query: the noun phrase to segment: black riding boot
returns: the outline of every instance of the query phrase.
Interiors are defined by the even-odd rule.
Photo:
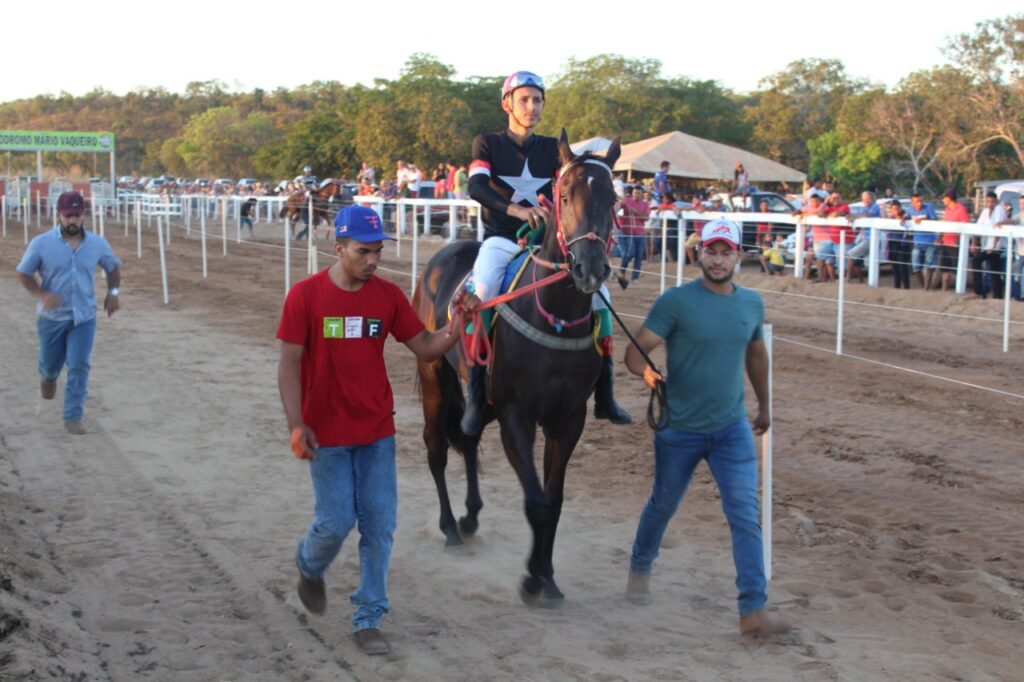
[[[486,379],[487,367],[483,365],[477,365],[469,369],[469,380],[467,389],[466,406],[460,424],[463,433],[469,436],[478,435],[483,429],[483,413],[486,396]]]
[[[594,416],[598,419],[606,419],[615,424],[627,424],[632,422],[632,417],[616,403],[613,390],[613,365],[611,357],[604,357],[600,375],[595,390],[594,397],[595,401],[594,408]]]

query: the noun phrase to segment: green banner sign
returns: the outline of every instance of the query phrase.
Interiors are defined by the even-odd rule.
[[[96,152],[109,153],[114,151],[115,136],[111,133],[105,132],[26,131],[14,130],[0,130],[0,151],[46,151],[69,152]]]

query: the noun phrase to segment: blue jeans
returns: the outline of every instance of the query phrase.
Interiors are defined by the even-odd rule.
[[[738,604],[741,617],[764,608],[766,600],[766,582],[764,570],[762,536],[759,520],[758,485],[758,469],[752,431],[746,418],[711,434],[688,433],[669,427],[655,434],[655,465],[653,490],[640,518],[631,555],[631,571],[640,574],[650,574],[667,526],[678,507],[698,463],[705,458],[719,489],[723,510],[730,526],[734,564],[737,572]]]
[[[73,320],[54,321],[39,317],[37,321],[37,330],[40,343],[38,368],[41,378],[49,380],[56,380],[66,363],[68,369],[64,402],[63,417],[65,421],[82,421],[90,368],[90,359],[95,336],[96,318],[76,325]]]
[[[316,459],[310,463],[315,500],[315,518],[297,549],[297,562],[302,573],[315,580],[320,579],[339,552],[350,530],[358,523],[359,534],[360,583],[349,599],[357,607],[352,617],[354,630],[379,628],[382,615],[390,610],[387,595],[387,576],[397,518],[397,479],[395,461],[395,437],[390,436],[369,444],[357,446],[325,447],[315,451]]]
[[[630,235],[624,234],[621,236],[622,246],[622,259],[620,269],[623,273],[628,267],[631,260],[633,264],[631,279],[636,281],[639,277],[641,267],[645,253],[646,241],[646,235]]]
[[[248,216],[241,216],[240,221],[239,231],[240,233],[247,225],[252,235],[254,227],[252,219]]]

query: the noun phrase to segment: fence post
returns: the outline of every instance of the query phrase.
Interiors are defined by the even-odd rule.
[[[1011,292],[1012,272],[1013,252],[1012,248],[1014,237],[1009,235],[1006,238],[1006,265],[1004,287],[1004,308],[1003,341],[1003,352],[1007,353],[1009,349],[1009,330],[1010,310]]]
[[[871,227],[869,231],[868,281],[869,286],[878,288],[879,284],[879,277],[881,248],[880,247],[880,232],[877,228]]]
[[[225,196],[222,200],[222,213],[221,217],[222,229],[222,255],[227,256],[227,199]]]
[[[795,245],[796,251],[794,261],[794,269],[795,267],[794,277],[802,279],[804,275],[805,245],[806,242],[805,235],[806,228],[802,220],[796,224],[795,235]]]
[[[770,581],[772,577],[772,515],[773,481],[773,433],[775,427],[773,409],[773,352],[772,348],[773,330],[772,324],[764,324],[763,329],[763,338],[768,360],[768,412],[772,421],[771,426],[762,436],[761,462],[762,466],[761,497],[761,516],[764,572],[766,580]]]
[[[157,216],[157,225],[161,274],[163,297],[163,301],[165,305],[169,304],[169,299],[167,275],[165,248],[162,231],[162,220],[159,214]]]
[[[664,293],[666,285],[667,251],[667,216],[662,211],[662,227],[660,269],[660,293]]]
[[[836,355],[843,355],[843,324],[844,308],[846,261],[846,242],[845,238],[846,230],[840,230],[840,239],[838,259],[838,300],[837,323],[836,348]]]
[[[7,215],[6,194],[0,196],[0,215],[2,215],[2,235],[5,239],[7,235]]]
[[[291,230],[288,217],[286,216],[284,220],[284,257],[285,295],[287,295],[290,289],[290,250]]]

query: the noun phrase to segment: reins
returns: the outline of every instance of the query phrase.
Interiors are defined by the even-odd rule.
[[[668,426],[669,415],[667,409],[667,388],[664,380],[658,379],[650,393],[647,411],[647,423],[654,431],[660,431]],[[619,316],[603,293],[599,289],[598,294],[622,329],[631,343],[637,350],[648,366],[655,372],[661,375],[660,371],[649,356],[639,344]]]

